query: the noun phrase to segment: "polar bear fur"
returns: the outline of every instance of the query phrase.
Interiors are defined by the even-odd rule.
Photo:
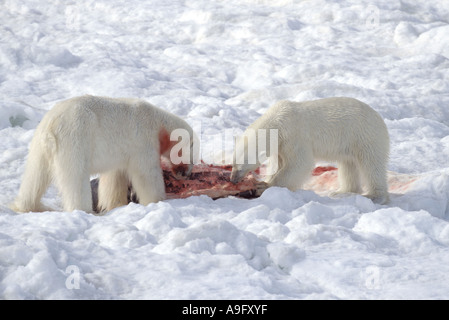
[[[99,173],[98,206],[104,210],[110,210],[115,207],[127,204],[127,190],[130,182],[142,205],[165,199],[165,187],[160,163],[161,155],[168,159],[171,149],[179,142],[170,140],[170,133],[176,129],[184,129],[193,137],[193,131],[185,121],[174,115],[139,99],[97,97],[86,95],[57,103],[44,117],[36,130],[31,143],[25,171],[18,196],[11,207],[18,212],[42,211],[49,210],[40,203],[41,198],[51,182],[55,182],[61,194],[65,211],[81,210],[93,213],[90,175]],[[193,163],[172,165],[172,169],[178,174],[190,175]],[[193,156],[193,138],[181,142],[187,145]]]
[[[386,203],[389,199],[387,181],[387,166],[389,155],[389,137],[386,125],[378,113],[364,103],[353,98],[335,97],[313,101],[301,102],[281,101],[269,108],[267,112],[254,122],[240,138],[244,137],[249,130],[268,129],[278,129],[278,168],[273,175],[267,177],[266,181],[268,185],[286,187],[293,191],[299,189],[308,177],[317,160],[338,162],[340,189],[333,194],[348,193],[362,193],[361,183],[363,179],[366,189],[366,196],[379,203]],[[234,163],[231,178],[232,182],[238,182],[250,171],[254,170],[261,165],[258,159],[255,164]],[[234,151],[234,159],[241,156]],[[240,152],[248,151],[245,145]]]

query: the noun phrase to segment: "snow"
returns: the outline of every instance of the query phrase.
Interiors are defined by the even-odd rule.
[[[449,3],[440,0],[318,1],[283,0],[207,1],[66,1],[4,0],[0,12],[0,192],[0,299],[449,299]],[[328,193],[336,186],[335,172],[328,172],[311,180],[307,189],[294,192],[275,187],[267,189],[260,198],[251,200],[232,198],[213,200],[205,196],[164,201],[146,206],[131,203],[99,217],[79,211],[62,213],[58,191],[51,186],[42,201],[57,210],[52,212],[17,214],[8,209],[19,188],[30,141],[42,116],[59,100],[83,94],[139,97],[183,117],[201,132],[204,158],[208,161],[217,136],[228,130],[243,130],[277,100],[287,99],[299,101],[334,96],[350,96],[368,103],[384,117],[392,139],[389,172],[391,203],[381,206],[360,195],[331,198]]]

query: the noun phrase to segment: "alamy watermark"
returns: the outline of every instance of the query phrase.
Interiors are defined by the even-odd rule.
[[[80,6],[78,5],[67,5],[65,8],[65,23],[67,28],[71,30],[78,31],[80,30],[81,26],[81,13]]]
[[[381,288],[381,268],[375,265],[371,265],[366,267],[362,275],[363,283],[365,288],[372,290],[377,290]]]
[[[263,169],[261,174],[266,175],[272,175],[276,173],[278,169],[278,160],[279,136],[278,129],[248,129],[242,133],[232,129],[227,129],[219,133],[211,135],[206,135],[202,134],[201,122],[195,122],[192,126],[193,131],[197,134],[192,138],[187,130],[180,128],[172,131],[170,137],[170,141],[177,143],[172,146],[170,153],[170,160],[174,165],[183,164],[200,164],[205,156],[210,155],[208,163],[216,165],[232,164],[256,166]],[[206,142],[208,146],[207,154],[203,154],[203,150],[202,145]]]
[[[378,7],[374,5],[370,5],[364,10],[365,20],[365,25],[367,29],[375,29],[379,27],[380,23],[380,11]]]
[[[66,288],[70,290],[79,289],[80,289],[80,270],[78,266],[74,265],[70,265],[66,267],[65,273],[68,274],[65,283]]]

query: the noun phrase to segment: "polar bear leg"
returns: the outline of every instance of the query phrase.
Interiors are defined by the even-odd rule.
[[[311,151],[305,150],[301,150],[301,148],[296,148],[290,153],[289,157],[285,157],[280,160],[280,168],[278,172],[274,174],[273,178],[267,183],[271,186],[276,186],[285,187],[292,191],[295,191],[299,189],[307,179],[313,169],[315,162]]]
[[[126,173],[120,170],[115,170],[103,173],[99,176],[98,192],[98,211],[108,211],[120,206],[123,206],[128,204],[127,196],[128,192],[128,187],[129,181],[128,177]]]
[[[361,188],[359,170],[358,165],[355,161],[351,160],[338,161],[338,180],[340,185],[338,190],[332,194],[356,193],[360,193],[362,189]]]
[[[74,210],[81,210],[89,213],[93,212],[90,180],[90,176],[87,170],[80,170],[59,164],[60,160],[55,163],[55,178],[62,197],[64,210],[70,212]]]
[[[29,155],[18,196],[15,201],[11,206],[14,211],[21,212],[27,212],[31,211],[38,212],[52,210],[41,203],[41,199],[48,187],[51,181],[50,164],[41,145],[39,144],[39,140],[35,141],[33,140]]]
[[[367,190],[366,196],[372,200],[377,203],[383,204],[389,201],[388,188],[386,169],[386,164],[384,160],[379,158],[374,157],[374,158],[360,162],[360,170],[364,178],[365,183]]]
[[[90,146],[85,141],[73,139],[69,146],[64,140],[60,145],[59,149],[54,158],[53,164],[55,180],[61,194],[65,211],[81,210],[89,213],[93,213],[92,198],[92,193],[90,184],[89,159],[89,155],[86,150],[89,150]]]
[[[154,151],[154,148],[146,148],[146,150],[150,150],[154,152],[142,152],[134,157],[134,158],[130,160],[130,165],[128,169],[128,173],[130,180],[139,200],[139,203],[146,206],[150,203],[159,201],[165,199],[165,186],[163,178],[162,170],[160,166],[160,162],[159,153]]]

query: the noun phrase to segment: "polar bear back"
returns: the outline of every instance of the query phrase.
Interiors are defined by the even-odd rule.
[[[192,134],[190,126],[183,120],[143,100],[130,98],[111,98],[86,95],[66,100],[58,103],[49,111],[43,121],[41,130],[51,133],[55,138],[56,146],[63,144],[69,144],[81,141],[88,146],[92,173],[96,173],[106,171],[112,168],[126,167],[129,156],[145,150],[150,146],[154,151],[159,151],[159,134],[162,128],[169,133],[175,129],[182,128],[187,130]]]
[[[307,148],[311,148],[316,159],[321,160],[336,161],[347,156],[354,157],[360,152],[368,150],[376,150],[376,156],[387,157],[389,150],[389,140],[387,128],[381,116],[368,105],[356,99],[344,97],[335,97],[303,102],[296,102],[284,100],[277,103],[268,109],[266,113],[253,123],[249,128],[258,129],[262,128],[279,130],[279,152],[284,148],[303,143]]]
[[[158,127],[162,126],[167,127],[169,123],[173,123],[173,115],[159,108],[158,108],[143,100],[130,98],[114,98],[85,95],[63,101],[56,104],[48,113],[47,117],[61,125],[71,122],[76,125],[78,121],[85,121],[88,125],[92,125],[101,130],[107,130],[108,134],[118,134],[122,137],[124,135],[131,138],[137,134],[141,134],[150,135],[147,127]],[[85,128],[86,123],[78,122]],[[177,124],[178,128],[181,125]]]

